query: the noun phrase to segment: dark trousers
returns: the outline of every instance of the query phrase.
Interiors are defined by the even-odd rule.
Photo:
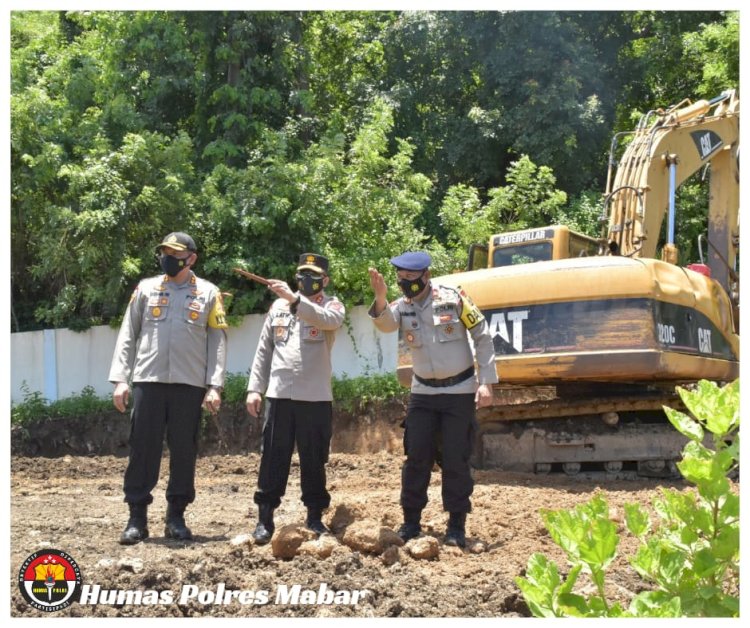
[[[125,501],[131,504],[150,504],[153,500],[151,492],[158,482],[165,431],[170,455],[169,461],[170,473],[166,493],[167,501],[183,506],[192,502],[195,497],[194,483],[197,446],[201,415],[201,406],[206,389],[190,385],[141,382],[133,384],[133,409],[131,414],[130,455],[124,479]]]
[[[306,507],[314,509],[326,509],[330,504],[330,496],[326,488],[326,476],[325,465],[328,460],[332,430],[332,402],[312,402],[267,398],[263,430],[262,451],[257,490],[254,495],[255,504],[270,504],[274,509],[279,506],[286,489],[295,442],[299,453],[302,499]]]
[[[442,500],[444,509],[449,512],[466,513],[471,511],[470,497],[474,486],[469,462],[471,453],[476,422],[474,394],[441,394],[435,395],[411,394],[405,424],[404,445],[406,457],[402,470],[401,506],[405,509],[422,511],[428,500],[427,493],[432,469],[437,457],[439,445],[442,471]]]

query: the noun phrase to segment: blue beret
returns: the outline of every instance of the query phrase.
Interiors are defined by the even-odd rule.
[[[399,256],[390,259],[390,262],[398,269],[412,271],[425,270],[430,266],[431,258],[427,252],[406,252]]]

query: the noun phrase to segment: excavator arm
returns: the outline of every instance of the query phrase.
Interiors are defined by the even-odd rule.
[[[709,263],[713,277],[729,291],[731,267],[737,256],[739,199],[739,99],[733,89],[710,101],[702,100],[695,103],[684,101],[666,111],[659,110],[650,112],[643,117],[620,161],[613,181],[611,177],[612,158],[610,162],[606,195],[609,218],[607,240],[611,253],[633,257],[655,258],[658,241],[665,215],[668,216],[667,244],[662,251],[664,261],[677,263],[677,252],[674,246],[675,215],[674,200],[675,190],[690,176],[709,163],[711,168],[708,236],[710,252]]]

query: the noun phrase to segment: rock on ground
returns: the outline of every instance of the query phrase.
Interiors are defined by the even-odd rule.
[[[151,539],[127,548],[117,542],[128,513],[122,497],[122,478],[128,459],[114,456],[71,456],[63,463],[60,458],[11,457],[10,487],[10,615],[47,619],[49,615],[30,606],[21,595],[16,575],[29,554],[45,547],[68,552],[81,568],[82,582],[112,589],[168,591],[175,595],[173,603],[142,605],[75,604],[54,613],[55,617],[467,617],[517,617],[530,615],[513,578],[523,574],[530,555],[539,551],[567,570],[565,558],[544,529],[538,510],[568,508],[589,500],[597,486],[568,476],[535,476],[476,470],[472,509],[467,521],[467,550],[442,546],[446,515],[442,507],[440,472],[433,472],[422,522],[434,522],[421,541],[439,549],[438,560],[415,559],[406,547],[387,546],[379,556],[364,549],[387,545],[380,529],[398,527],[402,515],[399,503],[401,456],[382,452],[374,454],[332,454],[327,471],[332,504],[323,517],[336,537],[316,539],[301,526],[307,512],[300,499],[299,466],[295,455],[286,494],[275,514],[277,532],[290,525],[290,533],[283,536],[284,548],[252,545],[241,537],[253,529],[258,513],[253,502],[259,455],[213,455],[198,458],[196,478],[197,495],[185,514],[196,540],[192,543],[176,543],[162,538],[169,455],[162,460],[162,472],[149,513]],[[649,505],[665,485],[686,491],[684,483],[645,479],[600,483],[598,488],[618,515],[627,502]],[[607,573],[607,594],[626,607],[635,593],[646,588],[626,560],[638,543],[622,533],[617,556]],[[369,590],[357,605],[276,603],[275,594],[281,587],[317,592],[323,582],[332,591]],[[245,592],[245,598],[258,599],[257,592],[268,591],[268,603],[205,602],[233,591]],[[353,549],[341,542],[363,526],[360,549]],[[188,585],[197,597],[180,601],[180,593]]]

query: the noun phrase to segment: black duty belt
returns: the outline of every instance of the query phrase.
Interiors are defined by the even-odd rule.
[[[455,385],[465,381],[474,375],[474,366],[471,366],[464,371],[456,375],[450,377],[439,379],[429,378],[423,378],[415,374],[414,375],[415,379],[422,384],[431,387],[447,387]]]

